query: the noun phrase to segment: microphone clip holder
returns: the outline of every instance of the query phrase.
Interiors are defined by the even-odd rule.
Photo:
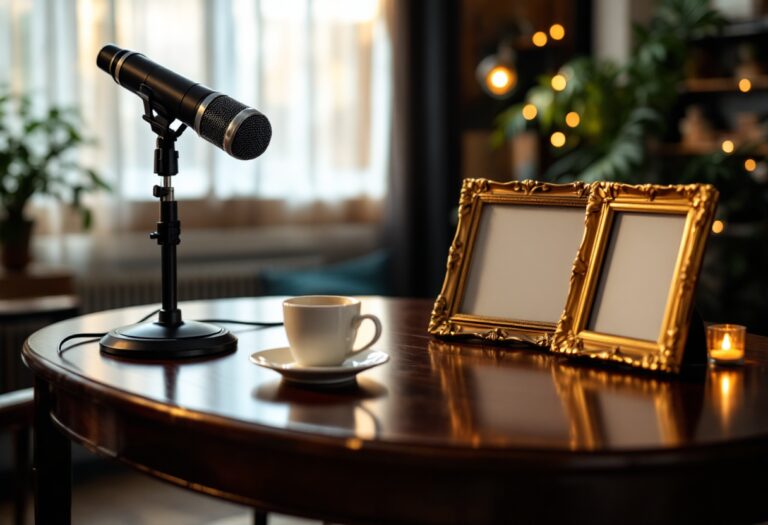
[[[168,359],[205,356],[231,351],[236,348],[237,338],[223,327],[195,321],[183,321],[181,312],[177,304],[177,260],[176,247],[180,242],[181,224],[178,218],[178,208],[171,177],[178,173],[178,153],[174,147],[177,139],[188,127],[184,124],[172,130],[173,119],[166,118],[167,112],[163,107],[153,101],[152,90],[143,84],[138,91],[144,103],[144,120],[148,122],[157,137],[154,155],[154,172],[163,178],[163,185],[154,185],[152,195],[160,200],[160,216],[156,231],[150,233],[150,238],[156,240],[161,249],[161,275],[162,305],[156,322],[149,321],[114,329],[102,338],[100,344],[102,352],[120,357]]]

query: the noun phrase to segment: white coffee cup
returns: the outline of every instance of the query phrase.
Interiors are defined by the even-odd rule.
[[[359,300],[351,297],[315,295],[316,296],[301,296],[288,299],[283,302],[284,325],[290,346],[291,353],[295,361],[302,366],[329,366],[340,365],[349,355],[370,348],[379,338],[382,332],[380,319],[370,314],[360,315],[361,305]],[[365,319],[372,321],[375,327],[375,334],[369,342],[360,348],[353,348],[359,327]]]

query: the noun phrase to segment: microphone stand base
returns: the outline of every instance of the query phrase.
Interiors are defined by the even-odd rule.
[[[145,322],[113,329],[100,339],[100,348],[103,353],[119,357],[137,359],[169,359],[203,357],[235,351],[237,344],[237,338],[225,328],[211,324],[194,321],[185,321],[177,325],[164,325],[157,322]]]

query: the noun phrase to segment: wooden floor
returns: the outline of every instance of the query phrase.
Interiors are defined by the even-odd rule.
[[[81,525],[252,525],[252,511],[248,508],[190,492],[122,467],[115,467],[105,471],[88,475],[85,479],[77,480],[73,489],[72,524]],[[269,518],[269,525],[316,525],[320,522],[272,514]],[[12,524],[12,507],[10,502],[4,501],[0,505],[0,524]],[[32,505],[30,500],[27,523],[33,524]]]

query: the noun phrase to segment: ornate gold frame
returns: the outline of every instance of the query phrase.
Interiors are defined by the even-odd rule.
[[[507,204],[512,203],[543,206],[578,207],[586,208],[590,186],[580,182],[565,184],[553,184],[527,180],[502,183],[483,179],[465,179],[461,190],[458,209],[458,223],[455,236],[449,251],[446,267],[446,274],[442,289],[435,302],[428,327],[429,334],[440,336],[471,337],[492,341],[510,341],[530,343],[544,347],[550,346],[556,323],[484,317],[457,313],[462,297],[482,208],[486,204]]]
[[[713,186],[700,184],[663,186],[657,185],[630,185],[618,183],[600,182],[593,183],[587,207],[585,236],[573,266],[568,297],[565,308],[554,335],[551,348],[553,352],[584,356],[621,363],[650,370],[677,373],[680,368],[688,332],[693,298],[705,247],[718,199],[718,192]],[[601,273],[614,215],[617,211],[621,212],[672,213],[686,215],[682,239],[658,339],[651,341],[594,332],[585,329],[594,306],[595,292]]]

